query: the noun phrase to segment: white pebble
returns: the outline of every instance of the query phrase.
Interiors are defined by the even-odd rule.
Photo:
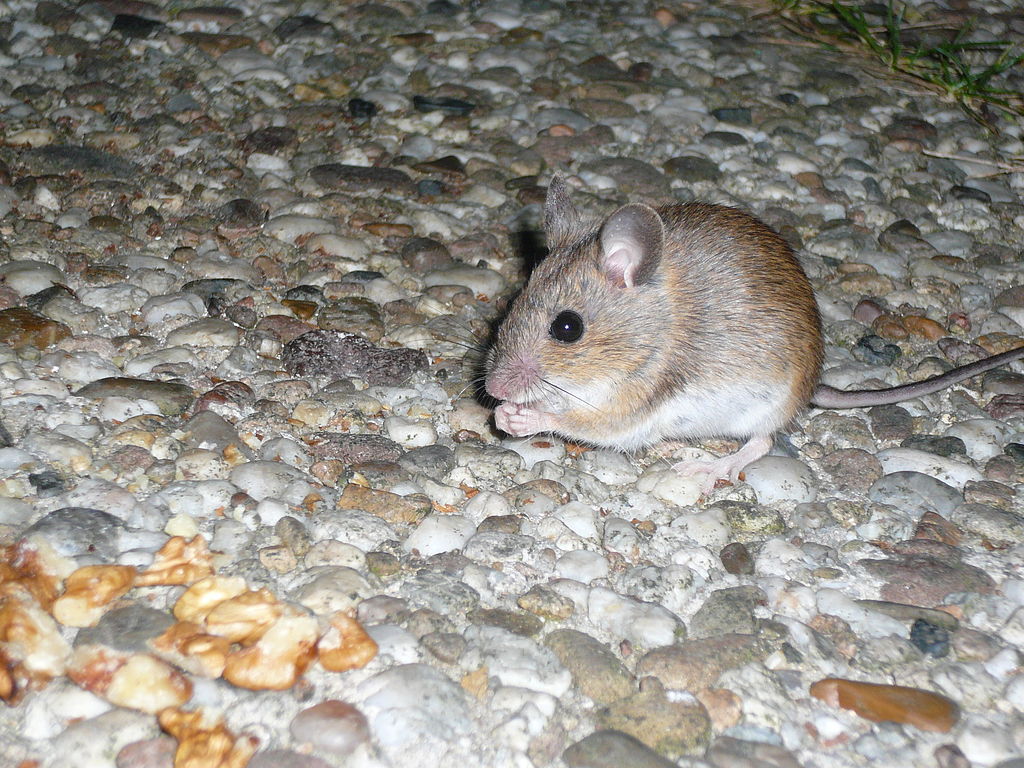
[[[435,444],[437,440],[437,432],[430,421],[409,419],[401,416],[392,416],[385,419],[385,429],[389,437],[397,443],[409,448],[426,446]]]
[[[160,415],[161,411],[157,405],[151,401],[143,399],[134,399],[118,396],[111,396],[102,399],[97,414],[102,421],[116,423],[120,423],[139,415],[145,414]]]
[[[229,480],[257,501],[267,498],[276,498],[291,504],[300,505],[313,488],[302,471],[279,462],[265,461],[254,461],[237,466],[231,472]]]
[[[564,524],[577,535],[583,538],[594,540],[598,539],[597,513],[595,509],[589,505],[578,501],[572,501],[561,506],[553,513],[553,517]]]
[[[855,602],[839,590],[831,589],[821,589],[817,595],[817,605],[820,614],[837,616],[850,624],[851,628],[859,635],[867,637],[884,637],[891,634],[901,638],[907,631],[903,622],[867,608]]]
[[[881,451],[876,455],[886,474],[901,471],[914,471],[926,474],[961,490],[967,482],[983,480],[983,476],[977,469],[954,459],[911,448],[890,448]]]
[[[25,260],[14,260],[0,265],[0,278],[8,286],[23,296],[27,296],[46,289],[56,284],[66,284],[67,280],[62,271],[56,267],[43,261]]]
[[[770,504],[781,502],[790,502],[801,503],[813,501],[817,495],[817,489],[813,472],[802,462],[793,458],[774,456],[765,456],[746,466],[743,471],[747,482],[753,489],[759,503]]]
[[[491,298],[497,296],[506,286],[507,282],[501,274],[491,269],[475,267],[460,264],[432,271],[424,276],[424,287],[431,287],[441,285],[459,285],[467,287],[476,295],[481,295]]]
[[[684,507],[693,505],[699,500],[702,494],[702,479],[695,475],[683,475],[671,468],[664,469],[656,467],[661,465],[654,465],[646,470],[638,480],[636,486],[639,491],[650,494],[656,498],[674,505]]]
[[[153,296],[144,303],[140,311],[145,324],[153,325],[176,316],[182,315],[200,318],[207,314],[205,305],[200,297],[191,293],[174,294]]]
[[[271,218],[263,228],[266,233],[278,240],[289,243],[295,243],[299,238],[311,235],[324,234],[333,234],[337,228],[334,223],[326,219],[298,214],[285,214]]]
[[[557,561],[555,569],[558,576],[575,580],[584,583],[589,583],[595,580],[606,578],[609,573],[609,565],[607,560],[602,554],[585,550],[575,550],[562,555]]]
[[[580,462],[580,468],[596,477],[602,482],[609,485],[620,485],[634,482],[640,475],[640,469],[623,454],[617,451],[605,450],[593,450],[585,453]]]
[[[964,442],[968,456],[975,461],[984,462],[1002,453],[1004,444],[1009,436],[1009,432],[1005,424],[992,419],[970,419],[965,421],[954,424],[945,431],[946,436],[958,437]]]
[[[651,603],[645,603],[619,595],[607,588],[595,588],[590,591],[588,603],[588,615],[592,623],[619,638],[627,639],[636,645],[646,648],[651,648],[670,645],[676,641],[680,623],[679,618],[661,606]]]
[[[524,438],[512,438],[501,441],[502,447],[509,449],[520,455],[523,459],[525,469],[532,469],[538,462],[547,461],[559,463],[565,455],[565,445],[559,438],[547,435],[541,435]]]
[[[781,151],[776,154],[775,159],[776,166],[779,170],[792,175],[796,175],[801,173],[818,172],[819,168],[813,162],[802,156],[792,152]]]
[[[401,545],[406,552],[418,551],[421,556],[426,557],[446,552],[460,550],[475,532],[475,525],[467,518],[460,515],[450,515],[432,514],[421,521],[418,527]]]

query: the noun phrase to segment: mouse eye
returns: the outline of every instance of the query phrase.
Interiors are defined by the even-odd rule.
[[[569,343],[575,342],[581,338],[584,332],[584,323],[582,317],[576,312],[569,310],[564,310],[558,314],[552,323],[549,329],[549,333],[551,337],[560,342]]]

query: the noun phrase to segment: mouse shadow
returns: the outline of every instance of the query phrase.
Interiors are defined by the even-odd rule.
[[[522,260],[523,266],[522,282],[524,286],[537,266],[548,254],[543,231],[524,227],[513,231],[509,235],[509,243],[514,254]],[[473,374],[474,387],[473,396],[478,403],[492,411],[500,402],[487,393],[484,387],[487,370],[488,353],[494,342],[498,329],[505,318],[505,312],[489,322],[489,332],[484,343],[485,352],[474,365]],[[521,291],[509,297],[508,304],[512,303]]]

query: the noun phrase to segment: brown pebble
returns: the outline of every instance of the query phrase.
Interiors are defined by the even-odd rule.
[[[16,349],[32,346],[42,350],[72,335],[69,327],[24,307],[13,307],[8,309],[0,310],[0,342]]]
[[[947,335],[944,327],[937,322],[926,317],[918,315],[908,315],[903,318],[903,325],[911,334],[925,338],[931,341],[937,341]]]
[[[751,574],[754,572],[754,563],[749,551],[743,543],[739,542],[732,542],[724,547],[721,551],[719,556],[726,571],[732,575]]]
[[[912,725],[923,730],[947,733],[959,720],[959,708],[955,702],[945,696],[921,689],[893,685],[868,683],[836,678],[827,678],[811,684],[810,694],[829,704],[853,711],[860,716],[874,722],[890,721]]]
[[[901,340],[906,338],[910,335],[899,317],[889,314],[884,314],[876,318],[872,325],[873,330],[881,337],[890,340]]]

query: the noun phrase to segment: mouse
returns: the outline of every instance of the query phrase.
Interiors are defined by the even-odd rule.
[[[706,494],[721,480],[737,482],[744,467],[770,451],[775,433],[787,427],[808,406],[836,409],[883,405],[922,396],[1023,357],[1023,346],[917,382],[880,390],[841,390],[819,383],[824,351],[822,324],[811,285],[790,244],[756,217],[732,207],[695,201],[654,207],[639,202],[622,205],[597,224],[586,222],[573,203],[567,182],[558,175],[549,184],[543,208],[543,224],[548,250],[508,309],[484,358],[484,390],[499,402],[493,413],[496,427],[517,438],[548,431],[580,443],[632,453],[661,442],[726,437],[742,440],[739,451],[708,461],[682,461],[672,467],[681,474],[697,476]]]

